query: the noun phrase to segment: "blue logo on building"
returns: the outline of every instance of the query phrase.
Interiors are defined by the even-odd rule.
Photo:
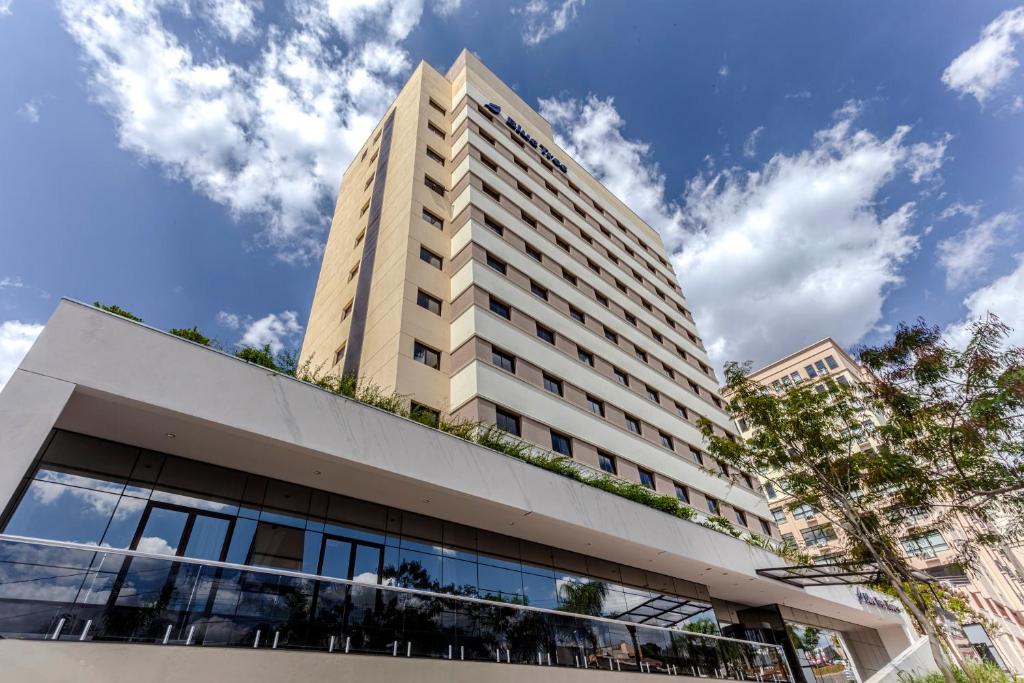
[[[542,157],[563,173],[567,173],[567,166],[551,153],[545,146],[541,144],[534,138],[519,124],[511,116],[505,116],[505,124],[514,131],[526,142],[532,147],[537,150]],[[489,103],[484,106],[490,111],[497,116],[502,116],[500,106],[492,103]]]

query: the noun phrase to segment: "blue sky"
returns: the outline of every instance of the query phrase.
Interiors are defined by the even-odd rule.
[[[879,341],[899,322],[922,316],[961,340],[968,321],[991,310],[1016,327],[1015,340],[1024,341],[1022,194],[1024,190],[1024,6],[998,2],[794,3],[527,1],[303,0],[275,3],[253,0],[0,0],[0,384],[4,381],[61,296],[120,304],[158,327],[197,326],[229,347],[242,341],[297,346],[319,270],[319,256],[342,171],[420,58],[444,71],[464,46],[472,50],[554,124],[563,146],[665,236],[713,360],[766,361],[830,334],[847,346]]]

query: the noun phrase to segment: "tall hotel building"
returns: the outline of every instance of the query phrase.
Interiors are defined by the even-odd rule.
[[[153,681],[361,679],[443,681],[564,681],[642,675],[806,683],[837,676],[874,683],[895,681],[898,670],[927,671],[927,652],[898,609],[872,593],[820,577],[803,580],[764,571],[787,564],[764,541],[779,536],[763,493],[747,475],[720,466],[703,453],[695,421],[701,415],[733,434],[692,318],[657,234],[556,146],[549,125],[467,51],[445,75],[421,63],[345,174],[301,353],[323,372],[354,375],[407,397],[419,420],[412,420],[83,304],[63,300],[0,397],[0,680]],[[540,449],[571,456],[574,467],[621,478],[665,495],[639,502],[422,424],[441,417],[493,423]],[[801,630],[828,635],[799,647],[788,635]],[[673,514],[678,497],[692,513]]]

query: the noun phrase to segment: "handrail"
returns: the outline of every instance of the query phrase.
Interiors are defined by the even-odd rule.
[[[740,643],[757,647],[771,647],[783,651],[782,646],[771,643],[751,641],[714,634],[694,633],[685,630],[625,621],[611,618],[516,604],[420,589],[369,583],[283,569],[167,555],[70,542],[41,539],[0,533],[0,542],[22,543],[89,552],[159,560],[201,566],[275,575],[293,578],[318,581],[398,592],[433,598],[468,602],[495,607],[506,607],[514,609],[603,622],[619,625],[631,625],[698,638],[709,638]]]

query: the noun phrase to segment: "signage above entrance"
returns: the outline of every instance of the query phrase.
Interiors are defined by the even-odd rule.
[[[510,116],[506,116],[505,120],[505,124],[514,131],[526,142],[532,147],[537,150],[542,157],[562,172],[567,174],[567,166],[552,154],[545,146],[541,144]],[[498,116],[502,116],[500,106],[489,102],[485,107],[494,114]]]

